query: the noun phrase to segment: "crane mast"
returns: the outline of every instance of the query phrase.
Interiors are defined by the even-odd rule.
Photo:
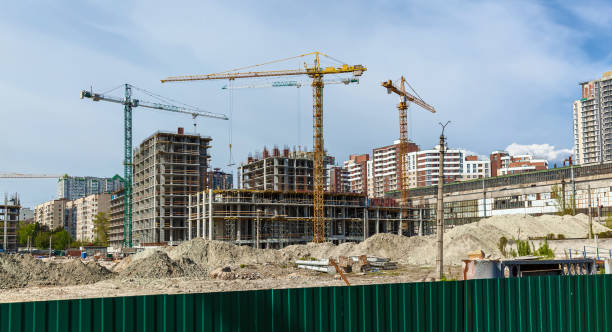
[[[124,187],[124,247],[132,247],[132,202],[133,180],[133,161],[132,156],[133,150],[132,141],[132,109],[135,107],[142,107],[179,113],[190,114],[194,119],[198,116],[201,116],[225,120],[228,120],[227,115],[202,111],[195,109],[190,109],[183,107],[143,101],[132,98],[132,86],[129,84],[124,84],[124,98],[119,98],[84,90],[81,91],[81,99],[89,98],[95,101],[103,101],[116,103],[124,105],[124,176],[122,180]]]
[[[408,170],[406,166],[406,156],[408,148],[408,144],[407,115],[408,103],[411,102],[418,105],[432,113],[436,113],[435,108],[428,104],[420,98],[407,92],[406,89],[407,82],[403,76],[401,76],[399,86],[394,85],[392,80],[382,82],[382,86],[386,88],[388,94],[395,93],[400,97],[400,102],[397,106],[399,115],[400,135],[400,142],[398,148],[398,162],[396,162],[398,173],[398,189],[400,190],[401,196],[400,206],[406,206],[408,195],[407,189],[409,180],[408,179]]]
[[[314,166],[313,173],[314,227],[313,242],[319,243],[325,241],[324,193],[323,169],[324,149],[323,122],[323,99],[324,75],[349,73],[356,77],[360,76],[367,70],[365,66],[343,64],[339,67],[320,67],[320,56],[337,61],[325,54],[318,52],[312,52],[292,57],[245,67],[218,73],[202,75],[189,75],[169,77],[161,80],[162,83],[223,79],[233,80],[239,78],[250,78],[305,75],[312,78],[313,98],[313,162]],[[241,71],[243,70],[302,57],[314,55],[314,65],[310,67],[304,63],[304,68],[299,69],[264,71]]]

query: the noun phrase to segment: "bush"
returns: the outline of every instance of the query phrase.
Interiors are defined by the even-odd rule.
[[[605,231],[607,232],[602,232],[598,233],[598,237],[601,238],[612,238],[612,231]]]
[[[508,255],[506,248],[508,241],[506,237],[502,236],[503,237],[500,237],[498,244],[498,248],[504,257],[507,257]]]
[[[526,256],[531,255],[532,252],[531,249],[529,242],[527,240],[523,241],[519,239],[520,240],[516,240],[517,254],[519,256]]]
[[[567,238],[565,237],[564,234],[557,234],[557,239],[559,240]]]
[[[545,240],[543,244],[542,243],[538,249],[534,251],[534,255],[541,256],[548,258],[554,258],[554,252],[550,249],[548,245],[547,240]]]

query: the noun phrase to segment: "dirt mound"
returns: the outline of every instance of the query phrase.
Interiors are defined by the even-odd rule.
[[[186,276],[195,277],[199,277],[206,274],[206,270],[187,257],[181,257],[176,260],[171,259],[164,251],[158,251],[156,250],[139,257],[134,257],[122,267],[118,270],[120,277],[153,278],[186,277]]]
[[[237,264],[255,264],[284,261],[286,260],[279,251],[270,249],[257,249],[247,246],[238,246],[227,242],[219,241],[211,241],[197,238],[192,240],[185,242],[174,248],[168,248],[166,252],[171,259],[176,260],[182,257],[187,258],[191,260],[198,265],[211,268]]]
[[[547,236],[549,234],[561,234],[567,238],[585,237],[588,232],[588,219],[586,215],[581,214],[576,216],[561,216],[547,215],[538,217],[518,215],[497,216],[484,219],[478,222],[457,226],[445,232],[444,239],[444,256],[445,264],[461,264],[461,260],[466,258],[466,252],[481,249],[488,255],[495,258],[502,257],[497,245],[502,235],[508,239],[524,239]],[[407,237],[391,234],[378,234],[355,246],[351,254],[365,254],[385,256],[402,263],[420,265],[434,265],[436,257],[436,235],[421,237]],[[595,233],[609,230],[604,226],[594,223],[593,228]]]
[[[112,273],[105,268],[94,262],[84,263],[77,259],[66,259],[50,261],[45,261],[35,258],[30,255],[0,255],[0,289],[17,288],[32,286],[44,286],[49,285],[62,286],[82,284],[91,284],[112,277]]]

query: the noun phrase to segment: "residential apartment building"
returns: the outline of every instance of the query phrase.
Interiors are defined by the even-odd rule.
[[[502,158],[502,167],[498,171],[498,175],[503,175],[524,173],[526,172],[544,170],[548,169],[548,161],[543,159],[536,159],[531,155],[519,155],[517,156],[506,156]]]
[[[34,210],[30,208],[26,208],[22,207],[19,212],[19,220],[28,223],[30,223],[34,221]]]
[[[398,173],[397,164],[399,149],[399,140],[392,145],[382,147],[373,149],[372,157],[373,163],[373,197],[384,197],[384,192],[398,190]],[[407,153],[418,151],[419,149],[417,145],[411,142],[409,142],[407,146]]]
[[[17,227],[19,222],[20,208],[21,210],[20,201],[17,194],[9,198],[9,196],[5,194],[4,200],[0,202],[0,248],[4,251],[17,251]]]
[[[439,164],[440,160],[439,155],[439,145],[431,150],[425,150],[416,152],[416,161],[417,187],[432,186],[437,185],[439,180]],[[452,149],[446,148],[444,156],[444,183],[448,183],[460,180],[463,178],[464,168],[464,163],[466,154],[465,150],[459,149]]]
[[[62,199],[73,200],[94,194],[114,192],[122,188],[122,184],[118,178],[82,177],[78,177],[66,175],[58,179],[57,191],[58,195],[58,199]]]
[[[580,83],[582,98],[573,103],[574,156],[577,164],[588,164],[605,162],[612,160],[612,71],[604,72],[601,78],[585,82]]]
[[[367,164],[369,160],[369,154],[363,154],[361,155],[350,155],[348,160],[344,162],[344,168],[347,172],[347,176],[349,191],[350,192],[367,194],[368,190],[367,171]]]
[[[66,224],[69,224],[70,233],[75,240],[86,242],[92,242],[96,240],[94,232],[94,220],[96,215],[101,212],[105,214],[106,218],[110,218],[110,207],[111,195],[104,193],[102,194],[95,194],[74,200],[66,202]]]
[[[243,189],[266,190],[303,192],[313,190],[313,163],[312,152],[297,150],[290,151],[288,147],[282,150],[275,147],[270,153],[265,147],[261,155],[249,156],[246,163],[241,163],[238,168],[239,184],[239,188]],[[323,160],[324,164],[324,170],[328,169],[328,165],[335,165],[335,159],[331,156],[326,155]],[[324,172],[324,184],[329,182],[328,178],[329,176],[328,172]]]
[[[122,190],[112,193],[110,199],[110,210],[109,217],[110,221],[109,234],[109,245],[115,248],[119,248],[123,247],[124,235],[124,190]]]
[[[370,197],[374,197],[375,191],[374,175],[373,160],[368,160],[366,164],[367,174],[367,196]]]
[[[183,128],[179,128],[176,133],[158,131],[144,140],[134,152],[134,169],[132,225],[132,241],[134,245],[141,245],[145,243],[167,243],[171,245],[184,241],[188,230],[186,221],[188,202],[188,195],[204,190],[205,186],[211,138],[192,134],[185,134]]]
[[[326,174],[326,180],[325,191],[337,193],[347,192],[349,191],[348,180],[348,176],[347,172],[345,168],[340,166],[328,165],[325,172]]]
[[[463,176],[462,180],[471,180],[485,178],[490,176],[490,160],[482,160],[478,159],[478,156],[470,155],[465,157],[463,168]]]
[[[233,174],[223,172],[220,168],[216,168],[212,171],[207,172],[207,187],[211,189],[217,190],[224,189],[222,190],[229,189],[233,189]]]
[[[60,227],[70,229],[70,225],[65,225],[66,215],[66,204],[68,200],[64,198],[59,199],[51,200],[35,206],[34,211],[34,221],[42,225],[47,227],[52,230]]]

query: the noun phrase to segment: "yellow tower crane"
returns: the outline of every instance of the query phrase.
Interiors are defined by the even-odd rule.
[[[343,64],[339,67],[320,67],[320,56],[342,63],[341,62],[323,53],[317,52],[312,52],[293,57],[271,61],[266,63],[249,66],[213,74],[201,75],[190,75],[169,77],[160,81],[163,83],[223,79],[233,80],[241,78],[275,77],[282,76],[296,76],[305,75],[312,78],[313,96],[313,126],[314,188],[313,192],[314,200],[314,231],[313,242],[319,243],[325,241],[324,198],[323,160],[324,156],[323,117],[323,76],[328,75],[352,73],[356,77],[362,75],[366,68],[361,65],[351,65]],[[242,71],[248,69],[299,58],[303,58],[308,56],[314,56],[314,61],[312,67],[304,63],[304,68],[284,70],[258,71]]]
[[[428,104],[419,97],[411,94],[406,91],[406,85],[407,85],[413,90],[403,76],[399,79],[399,86],[395,86],[392,80],[382,82],[382,86],[386,88],[388,94],[394,93],[400,96],[400,102],[397,107],[399,112],[400,134],[400,141],[398,155],[398,162],[396,163],[398,170],[398,188],[401,193],[401,197],[400,206],[406,206],[408,194],[407,192],[408,182],[407,167],[405,166],[408,143],[407,116],[408,102],[412,102],[433,113],[437,112],[432,106]]]

